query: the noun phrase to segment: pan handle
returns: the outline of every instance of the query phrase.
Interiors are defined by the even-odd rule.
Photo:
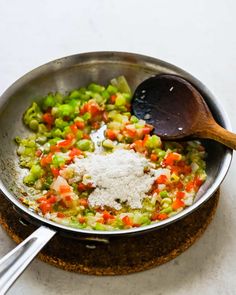
[[[44,226],[42,226],[35,231],[25,240],[16,247],[2,258],[0,260],[0,294],[5,294],[10,287],[21,274],[34,258],[39,252],[56,233],[57,232]]]

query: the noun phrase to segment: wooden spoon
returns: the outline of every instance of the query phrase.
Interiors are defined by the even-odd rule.
[[[236,134],[230,132],[218,125],[214,119],[208,107],[200,93],[186,80],[178,76],[167,74],[162,74],[151,78],[150,78],[142,82],[135,91],[132,103],[132,110],[135,116],[146,121],[148,123],[154,126],[154,133],[156,134],[165,140],[175,140],[190,136],[195,137],[213,139],[233,149],[236,149]]]

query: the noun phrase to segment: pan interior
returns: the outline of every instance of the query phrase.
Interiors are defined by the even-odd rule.
[[[0,102],[0,159],[1,179],[4,187],[16,197],[19,197],[27,188],[22,185],[22,179],[26,172],[19,167],[18,158],[16,154],[17,145],[14,141],[15,136],[25,137],[31,132],[22,124],[22,114],[33,101],[38,101],[41,97],[46,95],[50,92],[58,91],[64,93],[78,87],[87,85],[91,82],[106,84],[113,78],[120,75],[125,75],[133,91],[144,79],[159,73],[171,73],[183,76],[188,79],[193,81],[207,102],[216,120],[224,127],[225,123],[223,116],[215,103],[213,98],[199,82],[185,72],[173,66],[158,60],[149,58],[143,56],[124,53],[111,53],[99,53],[77,55],[52,62],[45,65],[31,72],[23,77],[10,87],[2,96]],[[228,149],[217,143],[212,141],[203,141],[208,153],[207,162],[207,180],[200,190],[195,201],[202,198],[205,192],[212,187],[224,163]]]

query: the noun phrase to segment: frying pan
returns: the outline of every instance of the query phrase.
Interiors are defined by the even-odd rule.
[[[22,184],[23,177],[27,172],[19,167],[18,158],[16,154],[16,145],[14,141],[15,136],[26,137],[31,132],[22,124],[22,114],[33,101],[39,101],[40,97],[44,96],[51,92],[58,91],[64,93],[72,89],[89,84],[92,81],[106,85],[114,76],[125,75],[132,90],[147,77],[161,73],[169,73],[181,76],[193,83],[205,99],[217,122],[225,128],[231,129],[228,119],[222,108],[211,93],[200,81],[181,69],[158,59],[136,54],[121,52],[94,52],[74,55],[55,60],[37,68],[28,73],[18,80],[3,93],[0,100],[0,168],[1,172],[0,189],[5,196],[12,204],[21,217],[31,223],[40,226],[37,230],[13,250],[0,260],[0,293],[5,293],[13,283],[42,248],[56,233],[83,240],[104,243],[109,243],[110,239],[117,238],[121,235],[142,235],[153,230],[157,230],[161,227],[169,225],[197,209],[212,196],[223,180],[229,168],[233,151],[215,142],[209,141],[204,142],[208,154],[207,161],[207,170],[208,178],[197,194],[194,204],[176,215],[166,220],[143,227],[117,231],[101,231],[77,229],[50,221],[37,214],[22,204],[17,198],[25,192],[30,193],[28,188]]]

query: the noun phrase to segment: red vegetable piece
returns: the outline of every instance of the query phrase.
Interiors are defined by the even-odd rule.
[[[129,216],[128,217],[127,215],[123,217],[122,220],[124,224],[128,226],[132,226],[133,224],[133,223]]]
[[[156,184],[166,184],[167,180],[167,176],[165,175],[161,175],[156,179],[155,183],[156,181]]]
[[[185,203],[181,200],[177,198],[172,204],[172,209],[175,210],[179,209],[180,208],[185,206]]]

